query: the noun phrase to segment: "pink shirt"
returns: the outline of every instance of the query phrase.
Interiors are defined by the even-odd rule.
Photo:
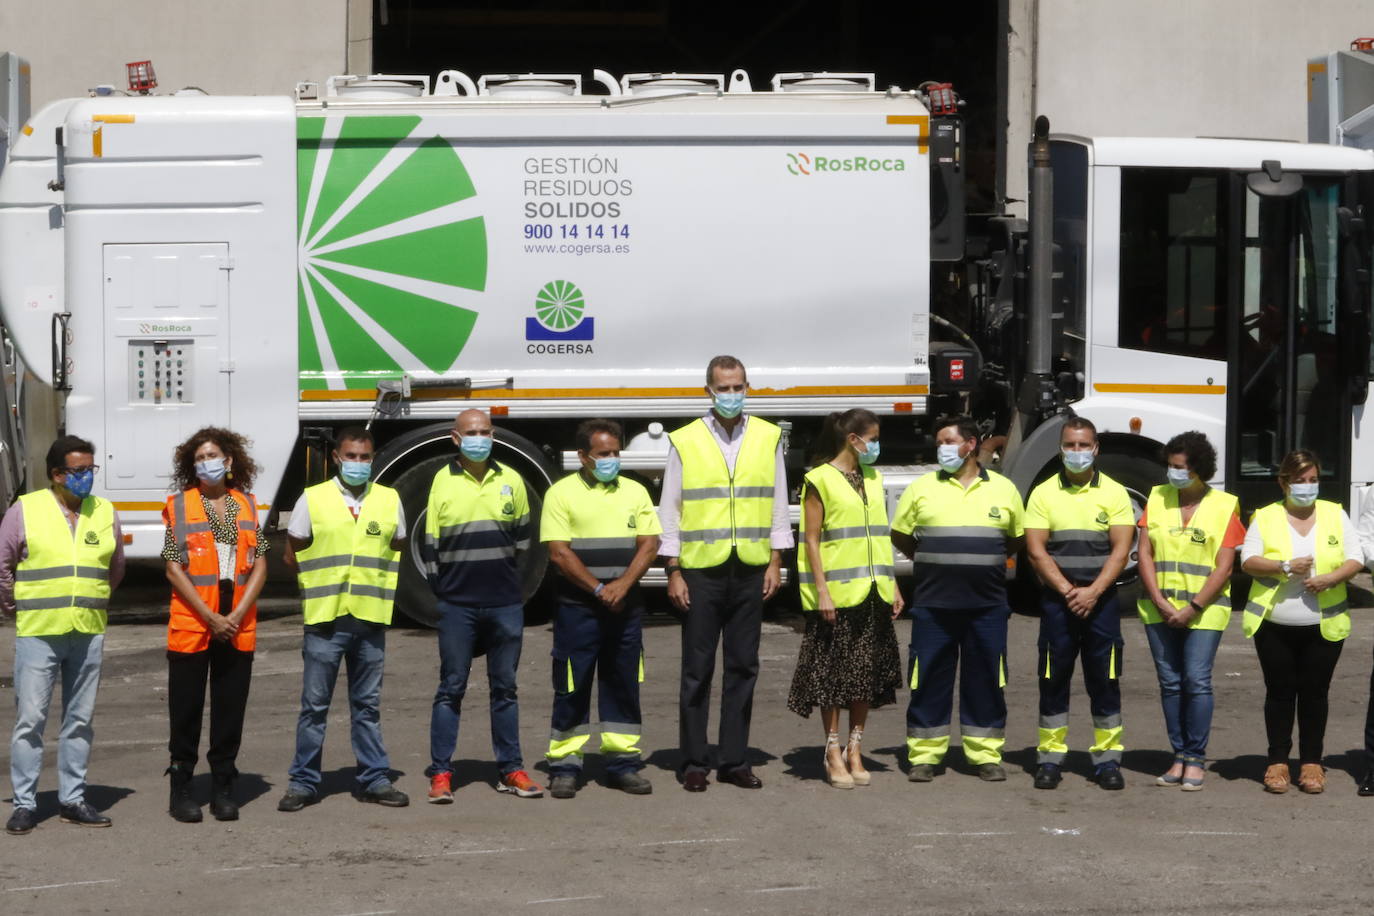
[[[28,555],[25,528],[21,504],[16,501],[0,520],[0,616],[10,619],[15,617],[14,577],[16,568]],[[117,511],[114,515],[113,528],[115,547],[110,564],[110,586],[112,590],[118,586],[124,574],[125,564],[122,532]],[[64,511],[75,538],[76,518]]]
[[[665,557],[676,557],[680,555],[680,525],[682,502],[682,463],[678,452],[671,444],[662,482],[659,514],[663,532],[661,536],[659,554]],[[770,547],[775,550],[784,550],[795,546],[789,515],[787,483],[782,444],[779,440],[775,458],[776,464],[770,535]],[[705,416],[706,424],[720,448],[728,468],[733,472],[749,417],[745,415],[732,431],[727,430],[712,411]]]

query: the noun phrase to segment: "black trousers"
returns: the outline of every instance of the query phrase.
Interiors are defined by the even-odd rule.
[[[682,573],[691,600],[682,631],[682,663],[680,693],[680,746],[683,772],[710,770],[711,764],[707,734],[717,645],[722,645],[723,665],[719,730],[716,762],[719,769],[726,772],[746,764],[753,696],[759,668],[758,656],[761,630],[763,578],[766,567],[745,565],[733,554],[723,565],[706,569],[684,569]]]
[[[210,738],[206,758],[213,773],[232,777],[236,773],[235,762],[241,743],[254,654],[237,650],[229,643],[213,639],[205,651],[190,653],[168,651],[168,699],[170,726],[169,753],[171,760],[192,767],[197,763],[207,681],[210,688]],[[232,607],[232,601],[221,600],[221,607]]]
[[[1333,642],[1321,637],[1319,626],[1283,626],[1266,621],[1255,633],[1254,641],[1266,688],[1264,713],[1268,742],[1268,764],[1287,763],[1292,749],[1292,731],[1296,712],[1299,735],[1299,759],[1301,763],[1320,763],[1323,756],[1323,741],[1328,715],[1328,690],[1344,641]]]

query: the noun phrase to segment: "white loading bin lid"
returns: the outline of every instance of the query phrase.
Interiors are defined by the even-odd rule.
[[[725,82],[725,74],[673,73],[636,73],[624,75],[620,81],[624,94],[642,97],[690,92],[715,93],[723,90]]]
[[[574,97],[582,94],[580,74],[542,74],[528,73],[524,74],[488,74],[480,76],[478,82],[478,94],[495,98],[510,99],[553,100]]]
[[[375,74],[367,76],[344,75],[331,77],[326,81],[325,91],[326,97],[342,97],[360,99],[418,98],[427,94],[428,76],[401,76],[386,74]]]
[[[848,73],[821,71],[804,71],[775,74],[772,80],[772,87],[774,92],[871,92],[875,90],[876,80],[875,73]]]

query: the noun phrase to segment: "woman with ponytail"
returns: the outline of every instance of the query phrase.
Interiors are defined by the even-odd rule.
[[[818,706],[827,737],[824,762],[827,782],[838,789],[868,785],[871,778],[862,761],[860,745],[869,708],[893,703],[901,676],[900,655],[892,623],[904,605],[894,582],[893,556],[881,474],[872,466],[880,454],[878,417],[866,409],[853,409],[828,416],[821,433],[814,467],[805,476],[802,494],[802,543],[797,554],[802,607],[809,613],[787,706],[805,718]],[[838,732],[841,707],[849,710],[849,743],[841,747]]]

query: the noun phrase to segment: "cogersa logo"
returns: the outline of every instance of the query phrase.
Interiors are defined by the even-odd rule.
[[[858,156],[841,158],[799,153],[785,153],[787,159],[786,168],[791,175],[805,176],[844,172],[881,173],[902,172],[906,170],[906,163],[904,159],[896,158],[877,158],[865,156]]]
[[[586,315],[586,302],[582,291],[573,283],[563,280],[547,282],[539,291],[534,302],[535,316],[525,318],[525,336],[527,341],[536,342],[526,345],[529,353],[568,353],[579,354],[593,352],[590,343],[594,338],[595,325],[593,317]]]

